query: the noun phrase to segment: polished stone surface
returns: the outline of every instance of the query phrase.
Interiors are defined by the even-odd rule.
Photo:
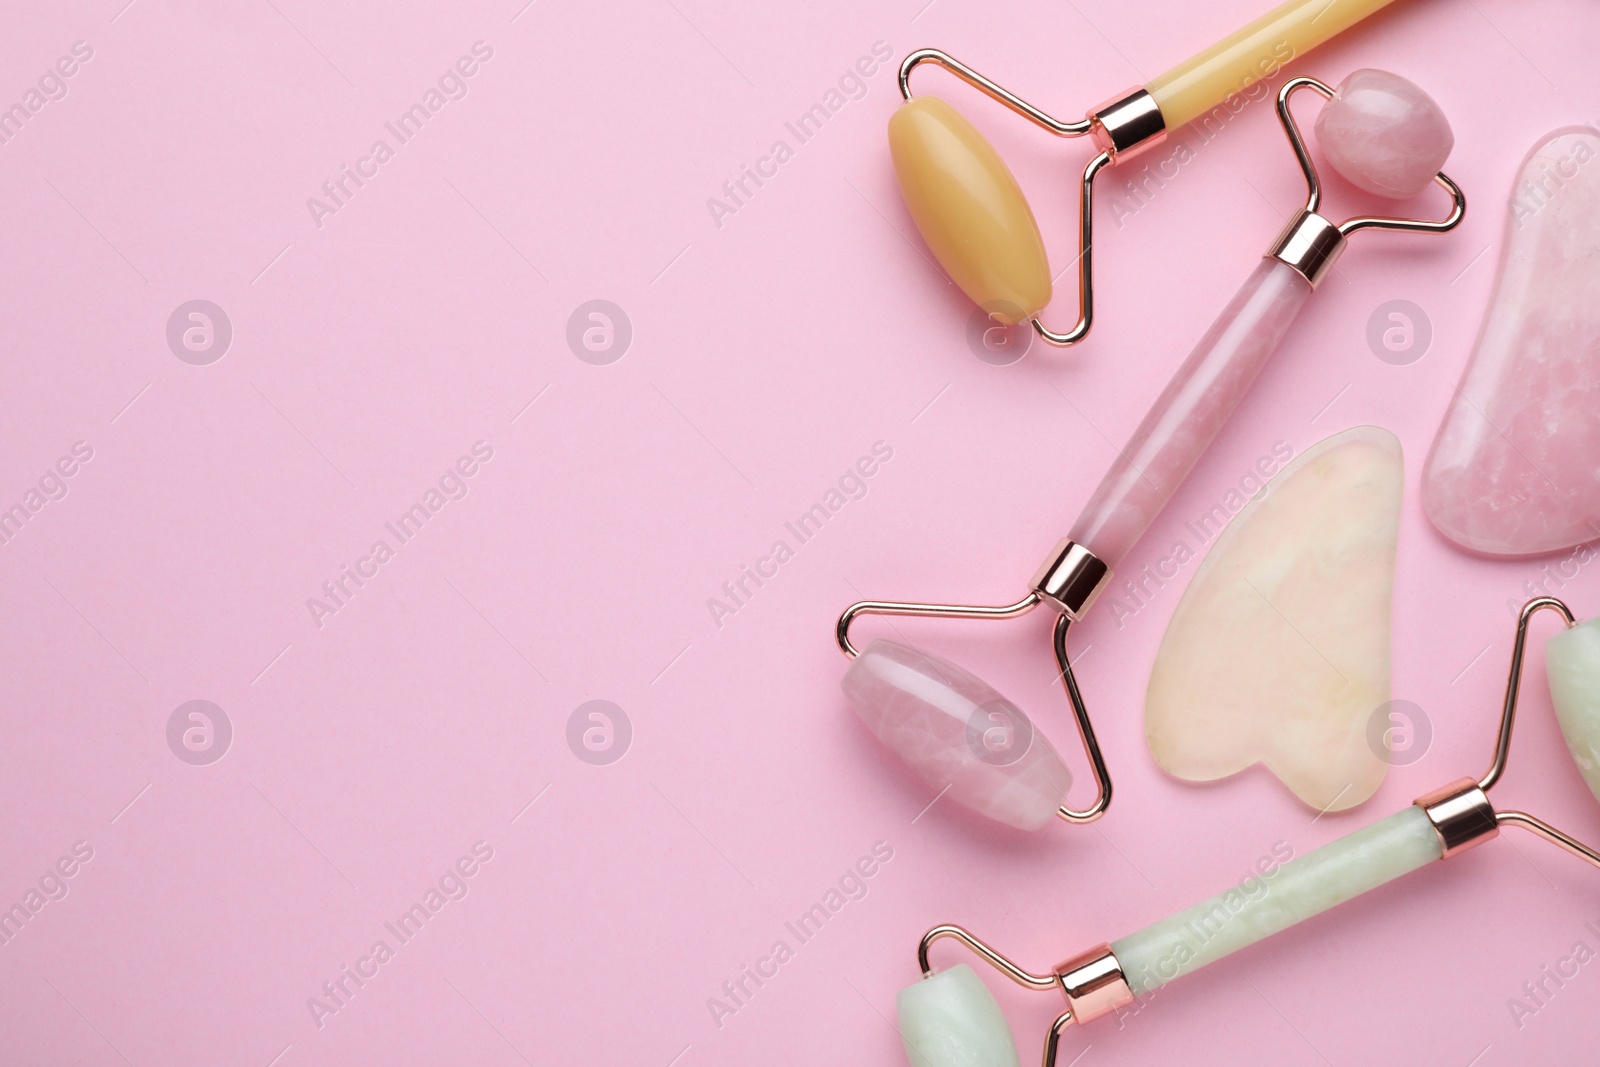
[[[1052,281],[1043,241],[1031,209],[1012,173],[987,140],[957,111],[938,97],[920,95],[900,106],[889,121],[891,156],[905,204],[930,250],[957,285],[996,320],[1010,326],[1028,320],[1051,301]]]
[[[1148,528],[1225,425],[1294,320],[1311,289],[1304,276],[1277,259],[1264,257],[1174,374],[1112,464],[1068,534],[1114,569]]]
[[[1344,810],[1370,798],[1386,773],[1387,722],[1372,737],[1371,718],[1389,700],[1391,605],[1403,481],[1401,444],[1388,430],[1358,426],[1314,445],[1291,463],[1233,519],[1198,569],[1169,623],[1152,670],[1145,711],[1146,736],[1152,755],[1165,770],[1188,781],[1213,781],[1262,763],[1304,803],[1317,810]]]
[[[1010,826],[1031,830],[1050,823],[1070,788],[1071,776],[1058,754],[1022,711],[987,684],[950,661],[899,643],[878,639],[850,664],[841,685],[854,711],[883,744],[898,755],[934,790],[948,789],[947,797]]]
[[[1250,876],[1238,885],[1114,942],[1112,947],[1134,992],[1139,996],[1441,858],[1441,844],[1427,815],[1418,806],[1412,805],[1256,877]]]
[[[1018,1067],[1019,1061],[1011,1031],[997,1001],[972,968],[963,962],[902,989],[897,998],[897,1022],[906,1054],[913,1067]]]
[[[1423,474],[1422,495],[1427,515],[1443,534],[1471,551],[1495,556],[1522,556],[1556,551],[1600,537],[1600,161],[1600,138],[1594,130],[1573,127],[1546,135],[1524,161],[1515,180],[1496,284],[1471,357],[1434,442]]]
[[[1390,198],[1403,199],[1423,191],[1442,168],[1454,144],[1452,129],[1442,111],[1427,93],[1408,80],[1390,72],[1367,68],[1352,72],[1336,88],[1335,95],[1319,112],[1315,125],[1317,143],[1326,159],[1342,176],[1361,189]]]
[[[1600,619],[1592,619],[1550,638],[1545,646],[1547,676],[1554,706],[1568,750],[1596,798],[1600,800]]]

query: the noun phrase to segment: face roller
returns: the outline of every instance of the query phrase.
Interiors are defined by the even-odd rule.
[[[1009,825],[1035,830],[1057,816],[1074,823],[1098,819],[1110,802],[1111,784],[1065,649],[1068,626],[1082,618],[1117,566],[1183,481],[1234,409],[1314,288],[1332,267],[1353,232],[1369,228],[1441,234],[1462,219],[1466,204],[1458,187],[1437,169],[1451,145],[1448,124],[1430,99],[1410,82],[1385,72],[1362,70],[1334,89],[1309,77],[1293,78],[1277,94],[1277,112],[1309,186],[1308,200],[1169,382],[1072,527],[1037,572],[1027,594],[1015,603],[994,607],[864,600],[848,607],[836,622],[837,643],[852,662],[842,685],[857,713],[880,740],[909,763],[934,788],[946,788],[951,798]],[[1100,793],[1092,805],[1077,811],[1064,804],[1071,777],[1056,752],[1015,705],[954,663],[880,638],[860,654],[849,638],[850,625],[860,615],[1014,619],[1043,604],[1058,612],[1053,639],[1055,657]],[[1329,100],[1317,121],[1325,151],[1341,172],[1359,184],[1386,186],[1408,196],[1436,182],[1454,199],[1450,215],[1439,221],[1360,216],[1337,224],[1318,213],[1322,195],[1319,179],[1288,106],[1292,93],[1308,87]]]
[[[923,48],[903,60],[898,81],[905,102],[889,126],[891,153],[906,203],[928,246],[957,285],[994,319],[1008,325],[1029,321],[1041,338],[1056,346],[1069,346],[1085,338],[1093,320],[1091,240],[1094,177],[1105,167],[1120,164],[1162,143],[1174,131],[1226,104],[1235,111],[1241,98],[1257,96],[1256,85],[1298,57],[1391,2],[1387,0],[1290,0],[1143,86],[1117,95],[1075,122],[1053,118],[942,51]],[[1064,334],[1045,328],[1037,315],[1051,300],[1052,276],[1035,219],[1013,176],[989,143],[949,105],[933,95],[911,96],[910,73],[921,64],[938,65],[1046,131],[1060,137],[1089,136],[1100,150],[1084,168],[1081,185],[1078,264],[1079,318]]]
[[[938,973],[929,964],[930,947],[942,938],[959,941],[1011,980],[1029,989],[1062,991],[1068,1007],[1054,1022],[1044,1044],[1043,1067],[1053,1067],[1064,1028],[1111,1013],[1177,978],[1432,862],[1449,858],[1494,838],[1504,825],[1525,829],[1599,868],[1600,853],[1530,814],[1493,808],[1487,795],[1505,770],[1514,721],[1529,621],[1542,608],[1559,613],[1569,628],[1545,645],[1552,696],[1568,746],[1599,798],[1600,780],[1594,759],[1600,739],[1600,619],[1576,625],[1570,609],[1558,599],[1543,597],[1529,601],[1520,612],[1494,759],[1481,779],[1465,778],[1423,796],[1402,811],[1282,865],[1266,876],[1267,891],[1254,898],[1232,889],[1119,940],[1073,956],[1045,975],[1028,972],[957,925],[938,926],[924,934],[917,955],[925,979],[899,993],[900,1026],[908,1056],[915,1067],[1017,1067],[1017,1053],[1003,1016],[990,991],[964,963]]]

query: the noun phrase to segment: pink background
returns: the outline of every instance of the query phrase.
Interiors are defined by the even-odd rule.
[[[939,44],[1065,116],[1142,80],[1258,13],[1263,2],[822,4],[469,2],[368,6],[287,0],[96,0],[8,7],[0,34],[0,105],[17,101],[80,39],[94,54],[0,151],[7,370],[0,408],[0,506],[15,504],[80,440],[93,456],[0,552],[5,737],[0,760],[0,904],[18,901],[80,840],[94,855],[0,952],[0,1059],[8,1064],[901,1063],[892,1007],[926,926],[959,920],[1038,968],[1235,883],[1280,840],[1302,853],[1487,764],[1513,618],[1542,564],[1468,559],[1431,531],[1417,506],[1416,475],[1470,348],[1493,275],[1513,168],[1539,134],[1596,117],[1598,12],[1585,3],[1409,0],[1289,68],[1335,81],[1360,65],[1398,70],[1437,96],[1458,134],[1450,169],[1472,200],[1467,222],[1446,239],[1361,234],[1219,441],[1125,568],[1152,563],[1277,440],[1296,451],[1353,424],[1389,426],[1405,443],[1408,493],[1396,590],[1394,693],[1424,710],[1434,741],[1360,810],[1316,819],[1264,773],[1201,789],[1164,778],[1145,753],[1139,708],[1150,662],[1186,574],[1120,627],[1101,610],[1075,639],[1119,796],[1103,824],[1021,836],[962,815],[889,761],[841,702],[833,618],[860,595],[1001,602],[1016,597],[1169,373],[1248,272],[1304,191],[1269,105],[1253,104],[1130,216],[1101,208],[1097,330],[1083,347],[989,366],[963,340],[969,308],[928,263],[895,191],[883,131],[897,98],[889,65],[720,227],[706,205],[864,55]],[[1519,1029],[1506,1002],[1581,941],[1600,949],[1600,882],[1532,837],[1512,837],[1395,885],[1166,989],[1138,1016],[1073,1036],[1082,1063],[1569,1063],[1592,1044],[1600,964],[1588,965]],[[1082,773],[1048,652],[1047,619],[1002,625],[903,625],[903,633],[971,667],[1029,709]],[[1536,646],[1523,724],[1500,798],[1594,840],[1600,816],[1558,743]],[[1068,262],[1079,144],[1061,144],[952,89],[1031,190],[1055,263]],[[319,228],[305,205],[480,39],[494,51],[454,99]],[[467,486],[320,628],[306,605],[479,440],[494,450]],[[715,623],[706,605],[879,440],[894,458],[735,614]],[[452,901],[320,1025],[306,1002],[372,946],[477,841],[494,850]],[[1364,340],[1368,316],[1390,299],[1412,300],[1432,319],[1432,348],[1407,367],[1380,362]],[[625,309],[634,340],[610,366],[580,362],[564,340],[569,314],[598,297]],[[168,316],[197,297],[224,308],[235,336],[219,362],[190,366],[167,347]],[[220,762],[190,766],[167,747],[168,717],[193,698],[224,708],[235,736]],[[596,698],[625,709],[632,747],[605,767],[581,762],[565,739],[573,709]],[[810,942],[785,930],[879,841],[894,854]],[[783,939],[794,955],[734,1013],[715,1020],[707,1002]],[[999,990],[1031,1063],[1054,1000]],[[1587,568],[1561,591],[1583,612],[1600,610],[1600,583]]]

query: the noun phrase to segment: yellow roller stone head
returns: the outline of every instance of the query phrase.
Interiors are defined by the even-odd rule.
[[[1000,323],[1014,325],[1032,320],[1050,301],[1053,286],[1040,229],[1015,177],[988,141],[946,101],[926,94],[910,100],[898,109],[888,124],[891,155],[905,204],[930,250],[963,293]]]
[[[1263,83],[1290,61],[1390,2],[1386,0],[1289,0],[1143,86],[1120,93],[1073,122],[1057,119],[1008,91],[941,50],[923,49],[908,54],[900,66],[899,88],[906,101],[888,124],[892,158],[905,202],[923,238],[950,278],[996,321],[1009,326],[1028,322],[1045,342],[1065,348],[1085,338],[1093,321],[1091,247],[1093,178],[1104,167],[1120,163],[1162,143],[1169,132],[1226,107],[1225,123],[1241,107],[1239,101],[1269,96]],[[1090,137],[1099,150],[1084,167],[1079,194],[1078,275],[1078,321],[1061,333],[1044,326],[1039,317],[1052,300],[1052,278],[1038,225],[1017,181],[991,145],[946,102],[928,95],[912,96],[908,80],[913,69],[922,64],[936,65],[1056,137]]]

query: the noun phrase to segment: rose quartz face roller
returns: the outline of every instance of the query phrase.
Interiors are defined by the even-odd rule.
[[[1013,604],[991,607],[862,600],[846,609],[837,622],[835,638],[852,663],[841,684],[853,708],[880,741],[903,758],[928,784],[967,806],[1017,828],[1036,829],[1056,818],[1086,823],[1104,814],[1112,787],[1067,655],[1067,627],[1083,617],[1118,565],[1177,489],[1231,414],[1311,293],[1344,249],[1349,235],[1365,228],[1440,234],[1457,226],[1466,207],[1460,189],[1438,169],[1453,144],[1448,124],[1433,101],[1412,83],[1389,73],[1362,69],[1336,89],[1304,76],[1285,83],[1277,97],[1277,112],[1309,186],[1307,202],[1168,383],[1074,524],[1034,576],[1028,594]],[[1043,604],[1056,611],[1053,651],[1099,791],[1093,804],[1078,810],[1064,804],[1071,778],[1061,758],[1017,706],[971,674],[942,658],[879,638],[860,653],[849,638],[850,625],[861,614],[998,620],[1020,617]],[[1435,182],[1452,197],[1452,211],[1440,221],[1361,216],[1338,224],[1318,213],[1322,195],[1318,177],[1288,106],[1292,93],[1308,87],[1328,99],[1317,125],[1330,161],[1354,183],[1394,195],[1413,195]]]
[[[1016,1067],[1018,1059],[1011,1033],[989,989],[965,963],[936,973],[929,960],[930,946],[942,939],[957,940],[1013,981],[1029,989],[1063,992],[1068,1006],[1050,1028],[1044,1044],[1043,1067],[1054,1065],[1064,1030],[1136,1004],[1156,988],[1436,860],[1448,859],[1496,837],[1503,826],[1521,827],[1600,869],[1600,853],[1526,812],[1494,809],[1487,795],[1502,776],[1507,763],[1530,619],[1543,608],[1559,614],[1569,627],[1546,643],[1546,666],[1555,707],[1569,748],[1599,798],[1600,784],[1594,761],[1600,734],[1600,618],[1577,625],[1568,606],[1549,597],[1530,600],[1520,611],[1494,758],[1482,778],[1463,778],[1420,798],[1400,812],[1281,865],[1256,866],[1261,875],[1128,936],[1074,955],[1046,974],[1032,974],[957,925],[937,926],[924,934],[917,954],[924,979],[900,992],[896,1006],[907,1056],[916,1067]]]

